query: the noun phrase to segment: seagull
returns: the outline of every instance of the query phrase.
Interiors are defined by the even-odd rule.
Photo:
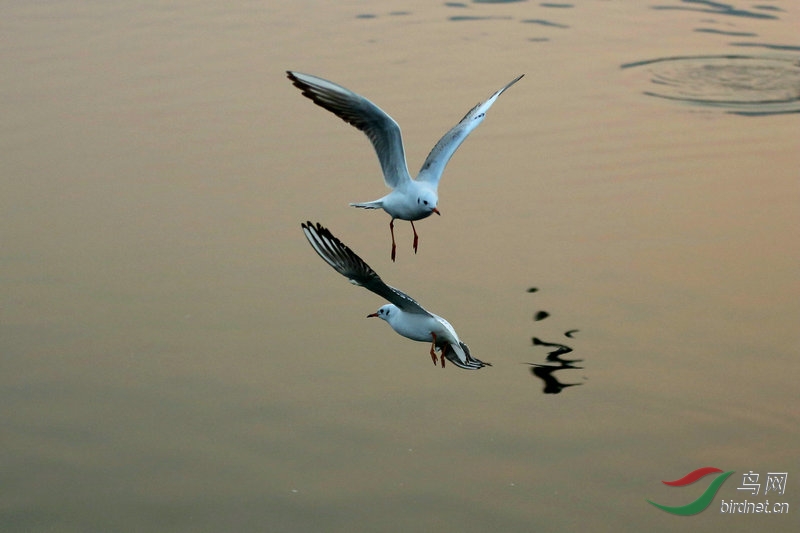
[[[475,370],[492,365],[472,357],[466,344],[460,341],[453,327],[443,318],[427,311],[414,299],[397,289],[385,284],[375,271],[328,230],[319,223],[315,225],[309,221],[301,224],[306,237],[313,248],[329,265],[356,285],[361,286],[388,300],[389,304],[384,305],[366,317],[378,317],[386,321],[398,334],[416,341],[431,342],[430,355],[435,366],[437,362],[436,348],[441,352],[441,367],[445,368],[445,358],[462,369]]]
[[[414,233],[413,248],[416,254],[418,243],[418,236],[413,221],[423,219],[434,213],[440,215],[438,208],[438,185],[444,169],[451,157],[466,138],[485,118],[485,114],[503,92],[524,76],[519,76],[494,93],[488,100],[475,106],[451,129],[437,142],[427,157],[416,179],[411,179],[406,162],[400,127],[390,116],[369,100],[337,84],[315,76],[287,70],[287,76],[302,93],[316,104],[328,110],[366,134],[376,151],[383,172],[385,184],[393,191],[374,201],[349,204],[355,207],[367,209],[383,209],[391,216],[390,229],[392,240],[391,260],[395,260],[396,245],[393,231],[395,218],[410,221]]]

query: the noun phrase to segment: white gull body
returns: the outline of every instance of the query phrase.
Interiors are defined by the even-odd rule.
[[[328,110],[365,133],[373,145],[382,168],[385,184],[392,189],[390,193],[374,201],[349,204],[353,206],[368,209],[383,209],[391,216],[390,227],[392,238],[391,258],[394,262],[396,248],[393,230],[395,218],[410,221],[414,235],[413,249],[417,252],[418,238],[413,222],[427,217],[434,213],[438,214],[438,185],[445,167],[453,154],[466,138],[485,119],[485,114],[499,96],[524,75],[519,76],[494,93],[489,99],[475,106],[437,142],[427,157],[416,179],[411,179],[406,161],[400,127],[390,116],[369,100],[339,85],[316,76],[287,70],[287,76],[302,93],[316,104]]]
[[[441,366],[445,367],[445,358],[462,369],[476,370],[490,365],[471,356],[469,349],[459,338],[456,332],[447,320],[426,310],[412,298],[401,291],[385,284],[373,269],[329,231],[318,223],[305,222],[301,226],[307,239],[314,249],[329,265],[356,285],[361,286],[381,296],[390,302],[368,316],[382,318],[400,335],[418,341],[431,343],[430,354],[435,365],[437,363],[436,348],[441,351]]]

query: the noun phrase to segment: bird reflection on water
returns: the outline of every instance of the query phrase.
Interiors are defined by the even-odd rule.
[[[542,346],[551,349],[546,356],[544,364],[536,363],[524,363],[530,366],[531,373],[544,382],[543,393],[548,394],[558,394],[565,388],[580,385],[583,383],[563,383],[554,376],[555,371],[584,369],[574,363],[580,363],[583,359],[565,359],[560,356],[573,352],[573,348],[565,344],[553,342],[546,342],[537,337],[532,337],[533,346]],[[538,311],[534,316],[534,321],[542,321],[551,315],[546,311]],[[565,332],[564,336],[571,339],[578,330],[572,329]],[[529,288],[528,293],[538,292],[537,288]]]

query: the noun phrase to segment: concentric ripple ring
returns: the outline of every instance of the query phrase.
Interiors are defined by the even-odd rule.
[[[730,113],[745,115],[768,115],[800,112],[800,60],[782,57],[765,57],[738,55],[719,55],[715,56],[679,56],[640,61],[621,65],[622,69],[640,68],[649,75],[650,86],[642,92],[647,95],[697,105],[720,108]]]

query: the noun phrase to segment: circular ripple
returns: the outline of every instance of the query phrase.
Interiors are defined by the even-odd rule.
[[[620,68],[640,68],[649,75],[650,89],[643,91],[647,95],[699,105],[723,108],[732,113],[747,115],[764,115],[800,112],[800,61],[782,58],[770,58],[735,55],[721,56],[695,56],[662,58],[625,64]]]

